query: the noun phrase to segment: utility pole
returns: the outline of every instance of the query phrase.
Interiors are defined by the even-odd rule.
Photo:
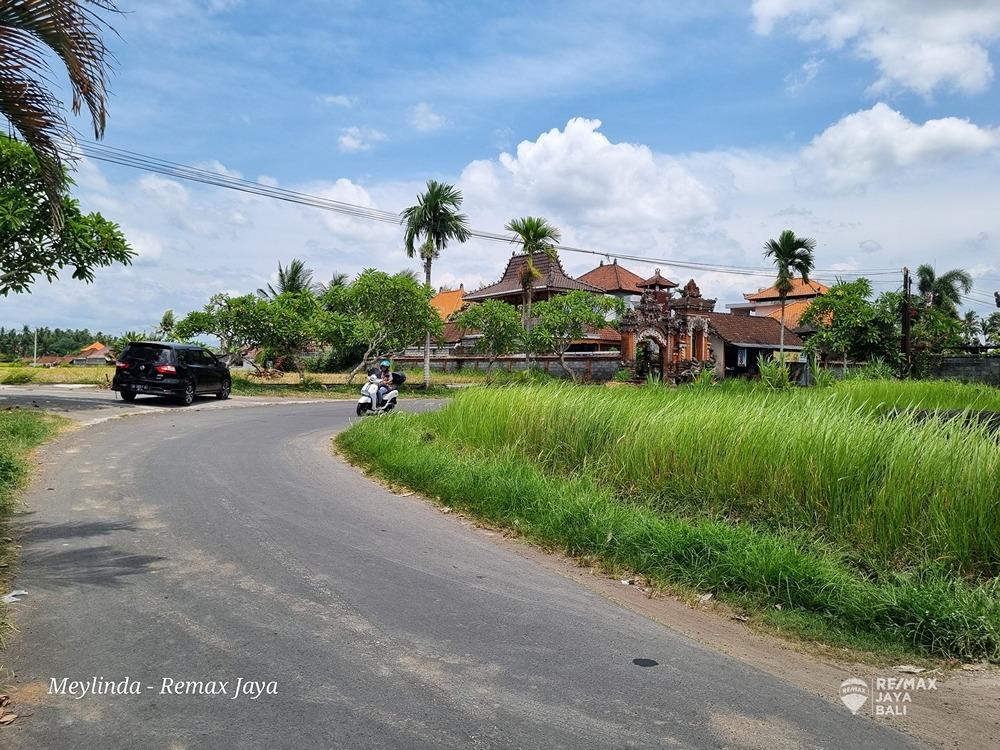
[[[34,330],[33,351],[33,367],[37,367],[37,325]]]
[[[911,291],[912,281],[909,269],[905,266],[902,270],[903,276],[903,290],[902,313],[901,326],[902,324],[902,346],[904,357],[904,377],[909,377],[912,363],[911,350]]]

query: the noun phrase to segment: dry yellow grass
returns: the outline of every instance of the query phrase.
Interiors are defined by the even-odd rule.
[[[26,374],[33,383],[109,385],[116,369],[110,366],[82,366],[36,367],[0,365],[0,383],[4,382],[6,373]],[[483,375],[467,371],[458,373],[432,372],[432,383],[437,385],[482,382]],[[233,375],[256,383],[294,385],[299,383],[298,373],[284,373],[281,377],[274,379],[265,379],[253,377],[250,371],[233,370]],[[309,381],[329,384],[343,384],[347,382],[347,373],[306,373]],[[423,374],[419,371],[405,371],[409,383],[420,383]],[[356,383],[363,381],[363,372],[354,378]]]

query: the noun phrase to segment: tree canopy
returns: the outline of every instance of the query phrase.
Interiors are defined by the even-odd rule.
[[[537,325],[533,327],[532,333],[546,349],[553,351],[558,355],[562,369],[572,380],[576,381],[576,374],[566,365],[565,354],[572,343],[583,338],[588,329],[596,329],[609,325],[608,316],[613,312],[616,316],[624,313],[624,302],[616,297],[578,290],[557,295],[544,302],[537,303],[535,307]]]
[[[440,331],[442,324],[437,312],[430,304],[433,294],[430,288],[404,273],[392,274],[367,268],[351,284],[329,290],[321,299],[326,309],[344,316],[349,323],[345,332],[347,340],[364,346],[364,355],[349,376],[349,383],[359,371],[379,357],[395,353],[415,343],[429,331],[434,336]]]
[[[815,327],[816,332],[806,340],[806,351],[813,354],[827,353],[858,361],[880,359],[897,364],[900,354],[900,320],[901,298],[898,293],[885,293],[872,302],[872,283],[864,277],[852,281],[838,280],[827,293],[815,299],[800,318],[800,325]]]
[[[77,202],[64,191],[60,195],[63,223],[57,232],[52,225],[45,180],[35,154],[24,144],[0,135],[0,295],[27,292],[39,276],[53,281],[62,268],[72,268],[72,277],[89,282],[93,280],[95,269],[116,263],[129,264],[135,254],[117,224],[104,218],[100,213],[82,214]]]
[[[476,331],[479,335],[476,339],[474,349],[477,353],[488,356],[487,376],[498,357],[514,352],[521,341],[524,331],[519,314],[515,307],[499,300],[490,299],[478,304],[473,304],[455,317],[455,323],[463,329]]]

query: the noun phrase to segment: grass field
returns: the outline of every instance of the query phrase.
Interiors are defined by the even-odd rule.
[[[558,386],[469,390],[437,412],[366,421],[337,438],[342,451],[379,474],[539,541],[643,574],[656,583],[709,590],[787,628],[834,641],[913,650],[932,655],[1000,659],[1000,445],[987,429],[912,413],[916,409],[996,408],[998,392],[946,383],[851,382],[830,388],[773,392],[752,388],[604,389]]]
[[[67,366],[50,368],[0,365],[0,384],[54,383],[61,384],[77,383],[108,386],[115,373],[114,367],[94,366]],[[461,371],[445,373],[432,372],[432,385],[479,383],[484,380],[484,376],[473,371]],[[285,373],[279,378],[260,379],[251,377],[247,371],[233,371],[234,379],[243,379],[248,382],[272,385],[299,386],[298,373]],[[307,378],[310,382],[332,385],[346,385],[348,373],[307,373]],[[408,386],[422,384],[422,371],[405,370]],[[363,380],[363,373],[354,378],[358,388]]]

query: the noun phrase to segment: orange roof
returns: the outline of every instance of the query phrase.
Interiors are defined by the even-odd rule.
[[[104,344],[98,341],[96,341],[91,344],[87,346],[80,350],[79,354],[84,354],[91,351],[96,351],[101,349],[108,348]]]
[[[787,302],[785,308],[785,323],[787,328],[794,328],[798,326],[801,317],[812,302],[812,298],[807,298]],[[776,320],[780,320],[781,314],[780,306],[763,314],[763,316],[772,318]]]
[[[442,291],[433,297],[430,303],[438,312],[442,320],[446,320],[452,315],[460,310],[463,304],[464,286],[460,286],[459,289],[453,290]]]
[[[607,292],[624,292],[637,295],[643,293],[638,285],[643,283],[642,277],[619,265],[617,259],[613,262],[605,265],[603,260],[599,266],[578,277],[577,280],[591,284],[602,289]]]
[[[787,294],[785,298],[813,298],[829,291],[828,287],[819,282],[812,280],[807,284],[800,278],[792,278],[792,290]],[[774,284],[773,285],[756,293],[744,294],[744,298],[749,301],[775,301],[781,299]]]

